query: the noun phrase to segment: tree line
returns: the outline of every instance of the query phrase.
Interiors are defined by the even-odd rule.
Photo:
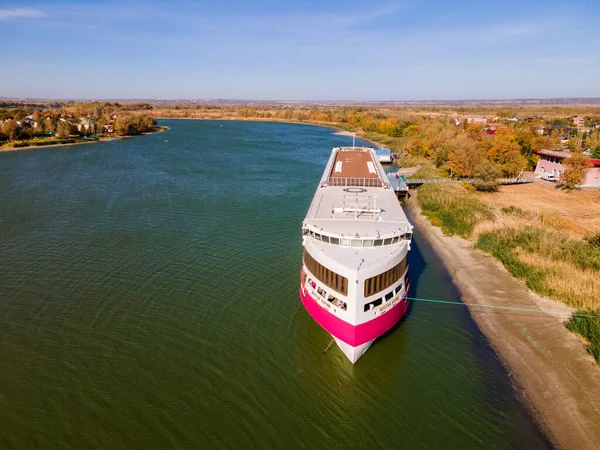
[[[112,128],[111,132],[118,136],[134,135],[156,130],[156,121],[154,117],[146,112],[151,105],[145,103],[123,106],[118,103],[102,102],[80,103],[66,103],[59,107],[43,109],[27,107],[0,108],[0,120],[4,122],[0,128],[0,141],[8,141],[25,140],[43,136],[55,135],[60,138],[66,138],[74,135],[83,137],[99,134],[106,134]],[[31,116],[33,121],[25,120]]]

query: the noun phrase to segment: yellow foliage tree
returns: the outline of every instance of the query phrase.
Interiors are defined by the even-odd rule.
[[[571,190],[581,183],[587,172],[587,171],[592,165],[589,159],[581,153],[573,153],[570,158],[565,158],[561,163],[566,167],[561,177],[561,182],[562,180],[565,189]]]

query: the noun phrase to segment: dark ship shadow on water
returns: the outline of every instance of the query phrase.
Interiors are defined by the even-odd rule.
[[[423,255],[419,247],[424,244],[424,238],[415,228],[413,231],[413,239],[411,243],[411,249],[408,254],[409,267],[408,272],[408,279],[410,284],[407,296],[410,298],[416,297],[416,294],[418,282],[425,269],[428,264]],[[379,340],[384,339],[395,332],[398,328],[402,326],[412,313],[414,302],[410,301],[409,300],[406,312],[392,328],[377,338],[377,339],[374,343],[375,346]],[[410,220],[410,214],[405,208],[405,212]]]

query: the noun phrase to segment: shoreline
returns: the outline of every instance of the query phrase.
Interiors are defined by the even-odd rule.
[[[414,196],[407,201],[414,222],[442,261],[462,295],[462,302],[478,305],[498,305],[539,310],[540,313],[501,312],[467,305],[471,316],[490,343],[511,377],[517,382],[517,394],[531,411],[542,430],[557,448],[596,449],[600,439],[600,368],[586,351],[580,338],[566,328],[565,322],[574,310],[560,302],[541,297],[529,290],[523,282],[512,275],[492,256],[472,248],[472,242],[455,236],[445,236],[440,228],[433,226],[422,213]],[[549,316],[546,312],[564,313],[564,318]]]
[[[119,140],[136,137],[161,133],[170,129],[164,126],[158,130],[150,132],[146,132],[135,135],[119,136],[112,136],[104,138],[97,140],[88,140],[84,141],[60,144],[61,143],[41,145],[37,146],[33,145],[22,147],[14,147],[0,148],[0,153],[5,152],[22,151],[27,150],[49,148],[53,148],[75,146],[81,145],[94,144]]]
[[[156,120],[178,120],[229,121],[252,122],[278,123],[315,126],[326,128],[333,130],[335,135],[350,137],[357,135],[355,137],[371,144],[376,148],[385,148],[385,146],[378,142],[364,137],[357,132],[349,131],[333,124],[328,124],[312,122],[301,122],[282,119],[264,118],[248,118],[226,117],[217,118],[209,117],[159,117],[155,117]],[[156,134],[169,130],[168,126],[158,126],[162,128],[152,132],[141,133],[137,135],[127,136],[113,136],[95,141],[84,141],[62,144],[51,144],[35,146],[34,145],[23,147],[0,147],[0,153],[34,149],[41,148],[65,147],[113,141],[147,135]]]

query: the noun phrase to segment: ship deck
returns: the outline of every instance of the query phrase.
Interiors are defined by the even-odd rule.
[[[380,178],[374,161],[371,153],[363,150],[342,150],[337,152],[330,176],[332,178],[371,178],[376,179]]]
[[[370,148],[359,148],[343,147],[334,149],[308,211],[304,223],[309,230],[319,230],[323,233],[335,236],[370,238],[386,238],[401,235],[412,228],[381,165]]]

